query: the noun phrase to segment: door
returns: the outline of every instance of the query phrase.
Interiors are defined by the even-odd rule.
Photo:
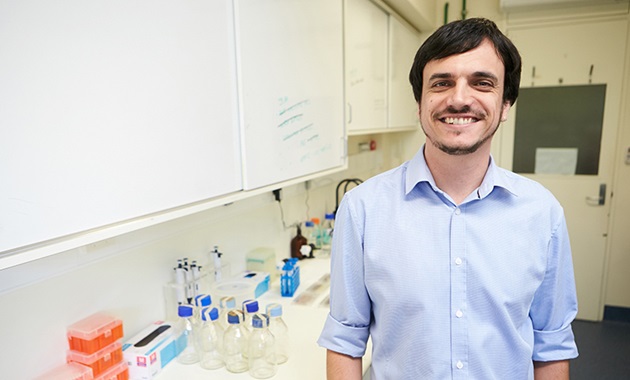
[[[621,18],[596,21],[581,20],[566,24],[509,27],[508,34],[521,53],[523,60],[523,71],[521,85],[523,97],[519,97],[500,133],[499,164],[540,182],[552,192],[564,207],[572,246],[579,306],[578,319],[601,320],[603,315],[603,292],[606,256],[606,248],[614,158],[621,102],[623,70],[628,20]],[[603,91],[599,126],[594,126],[593,135],[575,127],[583,118],[565,123],[553,123],[559,142],[551,143],[542,128],[533,141],[527,137],[526,123],[522,122],[524,114],[519,115],[519,101],[524,111],[542,117],[537,124],[542,124],[547,117],[526,99],[529,89],[561,90],[547,102],[549,117],[560,114],[560,105],[574,89],[594,90],[598,88]],[[577,102],[569,102],[574,109],[590,107],[586,114],[591,116],[598,111],[589,109],[599,101],[588,101],[582,107]],[[534,145],[527,157],[519,153],[524,144]],[[582,169],[581,161],[591,163],[591,169]],[[568,141],[576,136],[579,141],[566,146]],[[583,159],[589,150],[592,156]],[[585,99],[582,94],[575,99]]]

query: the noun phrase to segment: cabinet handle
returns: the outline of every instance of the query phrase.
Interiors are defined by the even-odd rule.
[[[350,124],[352,121],[352,106],[349,102],[348,105],[348,122],[346,123]]]

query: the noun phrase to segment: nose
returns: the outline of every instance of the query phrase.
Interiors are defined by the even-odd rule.
[[[448,99],[448,105],[455,108],[460,108],[466,106],[470,106],[471,100],[471,90],[472,90],[465,79],[461,79],[456,81],[450,92],[450,95]]]

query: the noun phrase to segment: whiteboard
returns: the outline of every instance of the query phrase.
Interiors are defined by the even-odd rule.
[[[228,0],[187,0],[183,1],[135,0],[86,1],[82,0],[0,1],[0,253],[217,196],[241,189],[240,143],[238,124],[232,2]]]
[[[342,0],[235,0],[241,115],[241,125],[243,140],[244,189],[252,189],[344,165],[344,133]]]

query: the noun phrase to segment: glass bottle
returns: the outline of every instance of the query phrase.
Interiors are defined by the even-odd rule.
[[[245,354],[248,348],[249,333],[247,331],[242,325],[243,319],[243,313],[239,310],[229,310],[227,317],[229,326],[224,335],[223,344],[225,366],[228,371],[235,373],[244,372],[248,370],[248,361]]]
[[[280,364],[284,363],[288,360],[289,354],[289,342],[288,327],[282,317],[283,313],[282,305],[275,303],[267,305],[266,312],[269,317],[269,330],[275,338],[275,363]]]
[[[296,236],[291,240],[290,245],[291,258],[303,259],[303,254],[301,253],[301,249],[303,245],[307,245],[308,243],[307,239],[302,235],[302,230],[298,224],[296,227],[297,229]]]
[[[229,325],[228,326],[227,318],[227,314],[230,310],[235,308],[236,306],[235,298],[231,296],[225,296],[220,299],[220,310],[218,322],[222,326],[225,331]]]
[[[211,370],[223,367],[224,363],[222,352],[222,341],[224,333],[218,322],[219,313],[217,308],[206,307],[201,311],[202,319],[199,336],[199,347],[200,365],[202,368]]]
[[[201,294],[194,297],[193,301],[194,305],[194,323],[200,323],[202,319],[202,309],[210,306],[212,302],[210,295],[206,294]]]
[[[332,213],[326,213],[324,223],[322,227],[322,238],[321,253],[325,255],[330,255],[331,249],[333,229],[334,229],[334,223],[335,215]]]
[[[274,337],[268,328],[269,318],[266,314],[260,313],[255,313],[252,318],[252,323],[253,331],[250,337],[249,342],[248,361],[249,359],[249,374],[253,377],[259,379],[266,379],[276,375],[277,367],[275,360],[275,341]]]
[[[176,328],[176,338],[177,336],[176,346],[178,354],[177,359],[179,363],[187,365],[197,363],[199,360],[198,339],[196,338],[197,330],[194,326],[193,321],[193,307],[190,305],[180,305],[178,308],[178,313],[179,319]]]
[[[258,301],[254,300],[247,300],[242,302],[242,310],[244,314],[244,325],[250,333],[252,330],[252,316],[259,311],[259,306]]]

